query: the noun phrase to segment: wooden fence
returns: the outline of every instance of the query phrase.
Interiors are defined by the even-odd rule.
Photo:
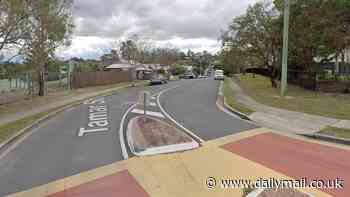
[[[81,88],[93,86],[105,85],[118,84],[116,83],[128,82],[132,81],[133,77],[132,76],[132,72],[130,71],[98,71],[96,72],[74,72],[72,78],[72,87],[76,89],[77,88]]]

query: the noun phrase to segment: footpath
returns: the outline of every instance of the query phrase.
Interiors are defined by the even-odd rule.
[[[31,116],[41,113],[45,112],[77,102],[101,95],[108,94],[114,91],[131,86],[131,83],[125,83],[125,84],[117,87],[105,89],[103,90],[93,91],[72,96],[66,96],[60,97],[56,100],[39,106],[33,106],[31,109],[20,111],[16,113],[1,114],[0,121],[0,125],[1,125],[12,122]],[[143,82],[139,83],[134,83],[137,85],[143,84]]]
[[[187,197],[199,196],[203,197],[210,196],[220,197],[229,196],[239,197],[246,196],[248,186],[253,186],[260,181],[260,187],[266,187],[273,186],[272,183],[278,181],[293,181],[297,184],[307,176],[306,185],[300,185],[298,190],[311,196],[323,197],[330,196],[350,196],[350,181],[350,148],[345,146],[323,143],[295,136],[290,136],[278,134],[268,129],[260,128],[243,132],[211,141],[204,142],[201,147],[194,150],[169,154],[164,154],[152,156],[135,157],[85,172],[18,193],[13,194],[7,197],[92,197],[101,196],[108,197],[119,196],[142,197],[176,197],[180,196]],[[338,178],[345,181],[341,182],[342,188],[326,188],[327,182]],[[317,179],[320,189],[316,189],[309,186]],[[263,182],[272,184],[264,186]]]
[[[277,108],[268,106],[257,102],[246,94],[237,83],[235,80],[230,79],[230,86],[234,93],[236,101],[241,104],[246,106],[256,112],[249,115],[249,118],[257,123],[262,126],[276,130],[281,131],[285,131],[300,134],[311,134],[316,133],[321,130],[329,126],[339,128],[350,129],[350,120],[343,120],[337,119],[314,115]]]

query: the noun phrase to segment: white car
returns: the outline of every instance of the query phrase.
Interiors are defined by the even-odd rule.
[[[224,71],[222,70],[216,70],[214,75],[214,79],[217,80],[224,80]]]

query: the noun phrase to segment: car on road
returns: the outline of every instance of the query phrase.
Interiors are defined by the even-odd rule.
[[[197,78],[195,74],[191,73],[187,73],[179,77],[182,79],[193,79]]]
[[[149,85],[153,86],[154,85],[158,85],[167,84],[168,82],[168,80],[164,77],[159,77],[151,79]]]
[[[222,70],[216,70],[214,75],[214,79],[217,80],[224,80],[224,71]]]

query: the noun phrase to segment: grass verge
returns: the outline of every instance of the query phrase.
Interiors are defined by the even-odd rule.
[[[224,80],[224,95],[226,103],[231,107],[235,109],[244,114],[249,115],[253,113],[254,113],[254,111],[237,102],[234,97],[234,93],[230,86],[229,82],[228,80]]]
[[[270,80],[266,77],[258,75],[253,76],[249,74],[239,76],[239,83],[246,93],[258,102],[267,105],[278,108],[281,108],[293,111],[297,111],[312,114],[329,117],[341,119],[350,119],[350,95],[340,94],[330,94],[312,91],[307,90],[293,85],[288,85],[287,97],[280,97],[280,89],[272,88]]]
[[[328,127],[324,129],[319,132],[321,134],[328,135],[341,138],[345,138],[350,139],[350,129],[337,128],[333,127]]]
[[[30,116],[24,118],[8,123],[0,125],[0,144],[11,138],[11,137],[15,135],[23,129],[44,117],[53,112],[69,105],[72,105],[76,103],[80,103],[82,101],[72,101],[74,102],[67,103],[59,107],[43,112]],[[91,97],[93,97],[104,96],[112,93],[118,89],[118,91],[120,87],[128,85],[128,83],[121,83],[123,84],[114,85],[112,89],[110,85],[106,90],[99,90],[102,92]],[[135,84],[138,86],[144,85],[147,83],[145,82],[140,82]],[[86,98],[82,100],[89,99],[87,98]]]
[[[10,138],[26,127],[38,120],[42,118],[52,112],[54,110],[49,110],[51,111],[44,112],[31,116],[6,124],[0,125],[0,144],[4,142],[8,139]]]

